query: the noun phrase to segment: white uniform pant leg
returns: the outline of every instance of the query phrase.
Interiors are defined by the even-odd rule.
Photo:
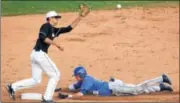
[[[124,84],[123,91],[124,94],[134,95],[145,94],[149,93],[158,92],[160,91],[160,86],[158,85],[149,85],[151,86],[147,85],[142,87],[143,86],[138,85],[128,84]]]
[[[38,64],[36,62],[35,57],[37,57],[37,53],[34,52],[34,50],[31,54],[31,59],[32,73],[32,78],[25,79],[20,81],[18,81],[12,84],[12,87],[14,90],[15,91],[27,88],[30,88],[40,83],[41,83],[42,71],[42,70]]]
[[[162,76],[158,77],[157,77],[153,79],[147,80],[136,85],[132,88],[133,90],[132,94],[135,95],[146,93],[149,93],[156,92],[160,91],[160,87],[159,84],[163,82],[163,80]],[[126,88],[128,87],[132,87],[128,85],[130,84],[125,84]]]
[[[158,85],[154,85],[156,86],[150,86],[144,89],[142,93],[140,94],[144,93],[146,94],[150,93],[159,92],[160,90],[160,86]]]
[[[162,83],[163,83],[163,79],[162,76],[158,77],[153,79],[147,80],[138,84],[138,86],[143,86],[141,87],[145,86],[146,87],[156,85]]]
[[[142,91],[137,91],[138,94],[147,93],[157,92],[160,91],[160,87],[159,84],[162,83],[163,83],[163,79],[162,76],[158,77],[153,79],[147,80],[143,82],[136,85],[136,87],[140,89]]]
[[[158,77],[150,80],[147,80],[137,85],[131,84],[126,84],[122,82],[118,82],[121,81],[116,79],[114,82],[109,82],[109,87],[112,91],[114,95],[118,96],[125,95],[136,95],[140,94],[145,93],[157,92],[161,90],[160,89],[159,84],[158,83],[161,83],[163,81],[162,77]],[[158,84],[159,85],[155,85],[157,84]]]
[[[41,63],[40,61],[41,68],[43,68],[43,71],[47,74],[49,78],[48,83],[46,90],[44,94],[44,99],[47,100],[52,100],[54,92],[55,89],[58,82],[60,78],[60,73],[57,67],[56,66],[49,57],[46,53],[44,53],[41,59]]]
[[[112,90],[112,94],[117,96],[126,95],[127,95],[127,93],[130,89],[132,87],[124,88],[124,84],[123,81],[116,79],[114,80],[116,81],[112,81],[108,82],[109,86],[109,90],[110,88]]]

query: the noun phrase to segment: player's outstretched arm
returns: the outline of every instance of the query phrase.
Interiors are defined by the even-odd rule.
[[[80,8],[79,16],[72,22],[71,27],[74,28],[75,28],[82,18],[87,16],[88,15],[90,11],[88,5],[82,4],[81,3]]]
[[[80,21],[81,21],[82,17],[80,16],[78,16],[69,26],[65,27],[56,28],[56,33],[58,37],[60,34],[69,32],[74,28],[75,28]]]
[[[83,18],[87,16],[89,14],[90,10],[88,6],[84,4],[81,4],[80,6],[80,10],[79,15],[69,26],[65,27],[61,27],[56,29],[56,33],[58,37],[61,33],[65,33],[69,32],[78,25],[78,24],[82,19]]]
[[[79,92],[73,95],[71,94],[67,94],[59,93],[59,95],[58,95],[60,99],[77,99],[83,96],[83,93]]]
[[[71,23],[71,27],[74,28],[76,27],[83,17],[82,16],[79,16]]]

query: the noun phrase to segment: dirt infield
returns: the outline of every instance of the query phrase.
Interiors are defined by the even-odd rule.
[[[92,101],[102,101],[139,102],[137,101],[146,102],[153,102],[151,101],[166,102],[170,101],[179,102],[179,7],[171,6],[172,7],[136,8],[125,9],[119,10],[93,11],[85,18],[80,23],[72,32],[60,36],[60,37],[55,40],[64,47],[64,52],[58,51],[56,47],[51,46],[49,50],[49,55],[59,68],[61,72],[61,79],[58,86],[64,88],[74,81],[72,77],[72,69],[79,64],[85,66],[90,74],[100,79],[107,80],[111,76],[118,78],[128,83],[136,83],[159,76],[163,73],[167,73],[172,79],[174,91],[173,93],[160,93],[141,95],[137,96],[107,97],[86,96],[78,100],[61,100],[56,97],[57,93],[54,96],[56,102],[70,102],[75,101],[79,102]],[[28,15],[24,16],[2,17],[1,32],[1,92],[2,96],[1,98],[3,102],[12,102],[9,98],[4,86],[7,83],[31,77],[30,54],[37,38],[37,34],[41,25],[44,21],[44,15]],[[46,87],[48,78],[43,73],[44,78],[43,79],[42,84],[30,89],[25,89],[16,93],[17,97],[17,102],[26,102],[19,99],[20,93],[31,92],[36,92],[43,93]],[[77,17],[78,13],[62,13],[63,19],[59,22],[63,25],[68,25],[71,21]]]

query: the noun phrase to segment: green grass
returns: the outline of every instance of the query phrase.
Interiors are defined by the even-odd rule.
[[[180,2],[178,1],[142,1],[4,1],[6,0],[2,1],[2,16],[22,15],[31,14],[37,14],[46,13],[47,11],[54,10],[58,12],[72,12],[77,11],[79,10],[78,6],[83,3],[88,4],[92,10],[107,9],[112,9],[116,7],[116,4],[121,4],[123,8],[126,7],[141,6],[145,6],[157,4],[161,3],[170,4],[177,4]]]

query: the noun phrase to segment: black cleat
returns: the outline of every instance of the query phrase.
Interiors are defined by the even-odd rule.
[[[45,100],[43,96],[42,98],[42,101],[40,102],[45,103],[56,103],[51,100]]]
[[[163,78],[163,82],[167,83],[171,85],[172,84],[171,81],[167,75],[163,74],[162,77]]]
[[[42,103],[56,103],[51,100],[46,100],[48,101],[44,100],[43,99]]]
[[[160,85],[160,91],[168,91],[172,92],[173,91],[172,87],[166,85],[162,83]]]
[[[6,87],[7,92],[8,92],[11,99],[14,100],[15,100],[15,93],[11,85],[12,84],[7,84]]]

